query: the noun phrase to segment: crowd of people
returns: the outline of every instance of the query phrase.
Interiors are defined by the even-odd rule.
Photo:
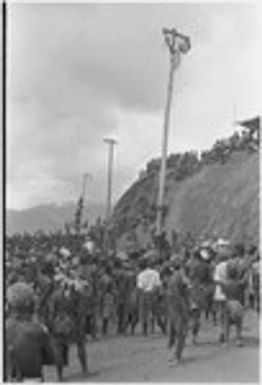
[[[259,312],[259,252],[256,246],[239,244],[235,245],[224,239],[189,242],[182,248],[172,246],[165,240],[165,251],[158,243],[130,252],[117,251],[109,249],[99,243],[99,237],[92,232],[88,235],[68,234],[61,232],[46,234],[42,232],[33,235],[27,234],[6,237],[5,274],[5,378],[9,380],[21,380],[31,379],[43,381],[43,365],[55,365],[59,381],[63,381],[64,369],[69,363],[69,351],[71,344],[75,343],[81,368],[84,374],[89,370],[86,346],[88,339],[99,339],[116,334],[120,336],[140,334],[147,336],[158,331],[167,337],[170,354],[169,364],[173,366],[179,363],[182,358],[186,338],[192,336],[192,342],[197,344],[202,320],[208,319],[220,328],[220,343],[227,347],[231,323],[236,326],[237,337],[236,344],[243,345],[242,325],[245,309],[249,307]]]

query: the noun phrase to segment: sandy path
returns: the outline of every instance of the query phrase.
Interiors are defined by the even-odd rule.
[[[95,342],[89,342],[87,346],[89,357],[89,367],[93,374],[86,377],[81,376],[74,346],[71,350],[71,360],[70,367],[66,369],[65,374],[68,382],[142,382],[146,381],[153,382],[258,382],[259,372],[258,316],[250,310],[246,315],[244,332],[245,346],[240,348],[234,345],[234,332],[232,332],[232,342],[228,348],[223,348],[217,343],[219,331],[209,322],[203,323],[198,346],[193,346],[189,337],[184,356],[184,363],[174,369],[167,366],[167,358],[166,339],[160,333],[146,338],[140,335],[124,337],[111,337]],[[46,381],[56,381],[54,368],[48,368],[46,375]]]

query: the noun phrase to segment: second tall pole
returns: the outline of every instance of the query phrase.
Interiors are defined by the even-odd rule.
[[[114,139],[110,138],[106,138],[105,140],[104,138],[104,142],[108,144],[108,167],[107,186],[107,190],[106,209],[106,221],[108,222],[110,218],[111,214],[112,198],[112,178],[113,170],[114,150],[114,145],[118,142]]]

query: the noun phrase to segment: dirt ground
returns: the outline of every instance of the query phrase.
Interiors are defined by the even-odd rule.
[[[203,321],[198,345],[194,346],[189,334],[185,350],[183,363],[174,368],[168,367],[167,339],[158,332],[154,335],[146,337],[141,336],[139,329],[137,335],[124,337],[109,336],[98,341],[91,341],[86,344],[89,358],[90,375],[82,376],[76,354],[75,346],[71,346],[70,365],[65,371],[65,381],[70,382],[202,382],[259,382],[259,317],[252,311],[248,311],[245,316],[244,329],[244,347],[235,347],[235,333],[232,329],[230,347],[224,348],[218,343],[219,329],[213,326],[211,321]],[[56,376],[54,368],[47,368],[45,377],[47,381],[56,381]]]

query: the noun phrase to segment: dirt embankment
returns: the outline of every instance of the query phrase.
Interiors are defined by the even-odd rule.
[[[218,163],[203,167],[200,172],[179,182],[174,180],[171,173],[167,179],[167,191],[166,200],[168,211],[166,218],[166,227],[169,233],[173,228],[183,233],[190,232],[195,236],[216,234],[218,236],[228,237],[233,241],[245,241],[258,243],[259,237],[259,153],[252,153],[240,152],[232,155],[225,164]],[[143,212],[148,212],[156,202],[158,183],[158,178],[156,174],[147,177],[137,182],[125,193],[116,206],[115,216],[118,221],[133,221],[143,216]]]

